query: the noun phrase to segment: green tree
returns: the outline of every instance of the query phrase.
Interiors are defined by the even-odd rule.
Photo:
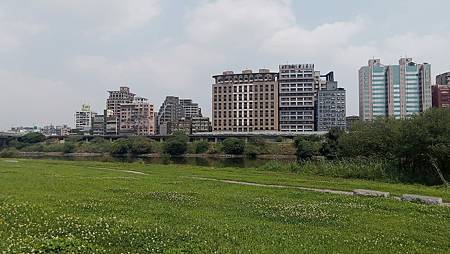
[[[129,153],[130,149],[130,143],[127,139],[123,138],[121,138],[114,141],[111,147],[110,153],[113,155],[124,155]]]
[[[450,110],[446,109],[432,109],[403,122],[399,136],[395,146],[395,154],[400,168],[404,171],[415,181],[424,182],[430,184],[443,183],[447,184],[450,176]]]
[[[313,143],[313,141],[308,140],[301,136],[298,136],[295,140],[295,144],[297,151],[296,150],[297,159],[300,161],[304,161],[311,160],[314,155],[316,155],[315,147]]]
[[[395,146],[398,140],[401,123],[400,121],[391,119],[377,119],[372,122],[355,122],[348,133],[342,133],[338,139],[339,156],[346,157],[358,157],[386,159],[392,159]]]
[[[152,153],[152,143],[148,138],[144,137],[134,137],[130,139],[130,153],[135,155],[148,154]]]
[[[39,143],[45,141],[46,137],[42,134],[41,133],[31,132],[33,133],[28,133],[21,137],[19,139],[20,142],[28,144],[34,144]]]
[[[322,146],[320,150],[321,155],[325,156],[327,159],[332,160],[337,159],[338,155],[338,141],[339,137],[343,134],[343,131],[337,128],[332,128],[325,136],[325,141],[322,145]]]
[[[182,132],[176,132],[170,137],[169,138],[165,145],[164,152],[172,156],[179,156],[183,155],[187,152],[188,144],[189,137],[184,133]]]
[[[244,153],[245,148],[245,144],[244,140],[236,138],[228,138],[224,140],[222,144],[222,148],[225,154],[240,155]]]
[[[63,152],[66,153],[71,153],[75,152],[76,145],[72,142],[66,142],[64,143]]]
[[[195,153],[198,154],[206,153],[209,149],[209,142],[204,140],[202,140],[200,141],[194,142],[195,149]]]

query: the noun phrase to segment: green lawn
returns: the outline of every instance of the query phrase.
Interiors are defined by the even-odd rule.
[[[219,182],[198,180],[187,177],[193,176],[263,183],[348,190],[356,188],[366,188],[389,191],[395,194],[412,193],[439,196],[450,201],[449,189],[411,185],[390,184],[357,180],[337,179],[244,169],[194,167],[188,166],[55,161],[43,160],[22,160],[0,159],[0,253],[81,253],[215,253],[450,253],[450,207],[430,206],[387,199],[370,198],[324,194],[299,190],[237,185]],[[126,170],[146,173],[137,174]]]

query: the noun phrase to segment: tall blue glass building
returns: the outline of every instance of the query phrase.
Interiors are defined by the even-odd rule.
[[[420,112],[424,111],[432,106],[431,95],[431,65],[426,63],[422,64],[417,64],[413,62],[411,58],[401,58],[398,65],[382,65],[380,59],[370,59],[368,65],[360,68],[359,73],[359,98],[360,118],[363,120],[372,120],[379,117],[390,117],[398,119],[403,119]]]

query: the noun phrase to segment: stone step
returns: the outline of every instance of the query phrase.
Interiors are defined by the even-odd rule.
[[[354,195],[364,196],[377,197],[389,197],[390,193],[388,192],[384,192],[371,190],[361,189],[354,189],[353,192]]]
[[[416,202],[418,202],[431,205],[438,205],[442,204],[442,198],[437,197],[425,196],[410,194],[405,194],[401,196],[401,199],[405,201]]]

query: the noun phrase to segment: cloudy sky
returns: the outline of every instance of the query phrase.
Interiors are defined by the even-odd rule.
[[[314,0],[126,0],[0,0],[0,130],[20,125],[73,124],[73,114],[84,103],[90,103],[95,111],[102,112],[108,92],[126,84],[137,94],[148,98],[158,107],[166,95],[189,97],[200,103],[206,114],[210,115],[210,87],[213,81],[211,76],[226,70],[269,68],[275,71],[280,63],[313,63],[324,73],[333,69],[341,87],[347,88],[347,114],[358,114],[357,70],[370,58],[377,57],[387,64],[396,63],[401,56],[413,57],[416,62],[430,62],[434,74],[450,70],[450,0],[376,0]]]

